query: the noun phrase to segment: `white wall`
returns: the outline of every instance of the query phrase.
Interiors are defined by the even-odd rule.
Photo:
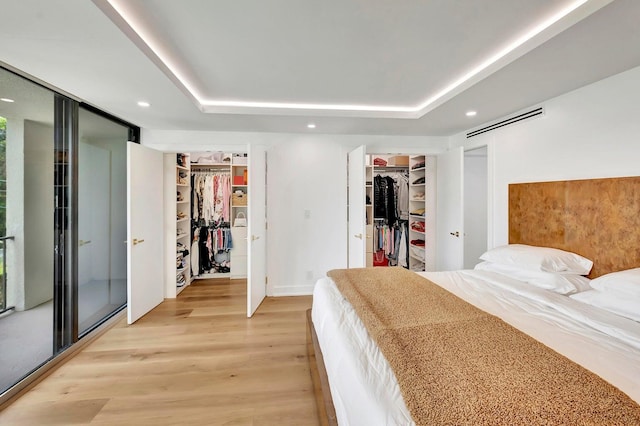
[[[391,152],[435,154],[444,151],[448,145],[448,139],[440,137],[349,136],[343,135],[257,133],[228,132],[142,130],[142,143],[146,146],[169,152],[194,152],[212,150],[230,152],[247,152],[247,144],[259,144],[267,146],[267,257],[268,295],[310,294],[316,279],[324,275],[328,269],[346,267],[347,247],[346,157],[348,151],[360,145],[367,145],[367,151],[379,153]],[[304,218],[308,209],[310,217]]]
[[[508,183],[629,176],[640,176],[640,67],[601,81],[545,102],[545,116],[513,125],[466,140],[464,133],[452,137],[452,146],[462,145],[466,147],[488,145],[489,151],[490,199],[489,240],[490,247],[508,243]]]
[[[53,229],[54,205],[54,193],[53,188],[54,170],[53,127],[28,120],[25,120],[25,134],[24,201],[25,214],[24,218],[25,258],[25,310],[34,307],[53,298],[54,254]]]
[[[6,217],[6,231],[8,236],[14,236],[14,241],[6,240],[7,282],[7,306],[15,306],[16,310],[24,310],[25,294],[24,281],[25,277],[24,262],[24,249],[25,245],[24,232],[24,159],[24,119],[15,117],[7,117],[6,154],[7,196],[6,201],[7,210]]]
[[[267,218],[268,222],[267,247],[267,273],[272,294],[310,294],[316,281],[332,268],[347,268],[347,174],[346,149],[338,143],[307,136],[300,136],[272,147],[268,152],[267,193]]]
[[[15,239],[6,243],[7,251],[7,306],[13,306],[19,311],[30,309],[53,298],[53,272],[54,256],[53,233],[54,193],[53,189],[54,165],[53,127],[18,117],[7,117],[7,235],[13,235]]]

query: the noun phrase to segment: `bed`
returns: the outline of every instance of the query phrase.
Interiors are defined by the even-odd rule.
[[[640,322],[584,303],[570,295],[554,292],[490,269],[483,270],[419,273],[424,278],[483,312],[513,327],[578,366],[579,370],[591,374],[586,382],[602,381],[622,394],[624,408],[615,412],[625,412],[629,417],[605,417],[605,424],[639,424],[640,413]],[[320,405],[326,424],[356,425],[455,424],[484,422],[463,411],[459,417],[448,417],[438,411],[458,410],[455,404],[448,408],[439,402],[422,414],[416,415],[416,402],[411,390],[401,390],[397,376],[406,388],[406,372],[402,375],[393,370],[353,306],[340,291],[333,278],[325,277],[316,283],[309,321],[309,336],[316,346],[310,345],[310,358],[320,371],[318,383],[324,383]],[[584,254],[594,259],[589,278],[640,266],[638,235],[614,238],[638,230],[638,217],[640,195],[638,178],[622,178],[510,185],[510,243],[551,247]],[[485,424],[497,424],[496,419],[503,419],[505,424],[520,423],[507,408],[507,414],[499,414]],[[457,364],[456,370],[445,374],[463,383],[466,379]],[[603,222],[583,233],[585,221],[595,218]],[[559,424],[558,418],[541,416],[536,423]],[[585,199],[609,212],[594,212],[594,205],[585,206]],[[582,403],[593,398],[589,393],[575,398]],[[601,202],[604,194],[608,197],[605,204]],[[492,397],[503,398],[499,391]],[[587,211],[590,219],[581,219]],[[544,224],[537,223],[544,216]],[[591,192],[599,197],[588,197]]]

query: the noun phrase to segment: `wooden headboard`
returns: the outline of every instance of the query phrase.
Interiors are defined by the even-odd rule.
[[[594,265],[589,277],[593,278],[611,272],[640,266],[640,177],[615,178],[514,184],[509,184],[509,243],[552,247],[577,253],[593,260]]]

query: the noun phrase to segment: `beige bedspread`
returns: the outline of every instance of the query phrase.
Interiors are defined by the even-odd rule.
[[[417,425],[532,425],[536,424],[571,425],[640,425],[640,407],[622,392],[599,377],[499,319],[478,309],[417,274],[401,268],[366,268],[332,271],[328,273],[342,293],[353,306],[395,373],[406,404]]]

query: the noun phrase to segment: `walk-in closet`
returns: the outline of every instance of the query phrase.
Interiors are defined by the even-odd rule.
[[[435,158],[423,155],[393,155],[367,154],[365,158],[365,178],[366,266],[398,266],[417,271],[433,270],[433,245],[435,224],[433,218],[435,203]]]
[[[202,152],[165,154],[165,197],[167,280],[167,297],[175,297],[194,280],[213,278],[247,278],[247,236],[248,214],[248,158],[246,153]],[[170,278],[175,276],[175,282]]]

